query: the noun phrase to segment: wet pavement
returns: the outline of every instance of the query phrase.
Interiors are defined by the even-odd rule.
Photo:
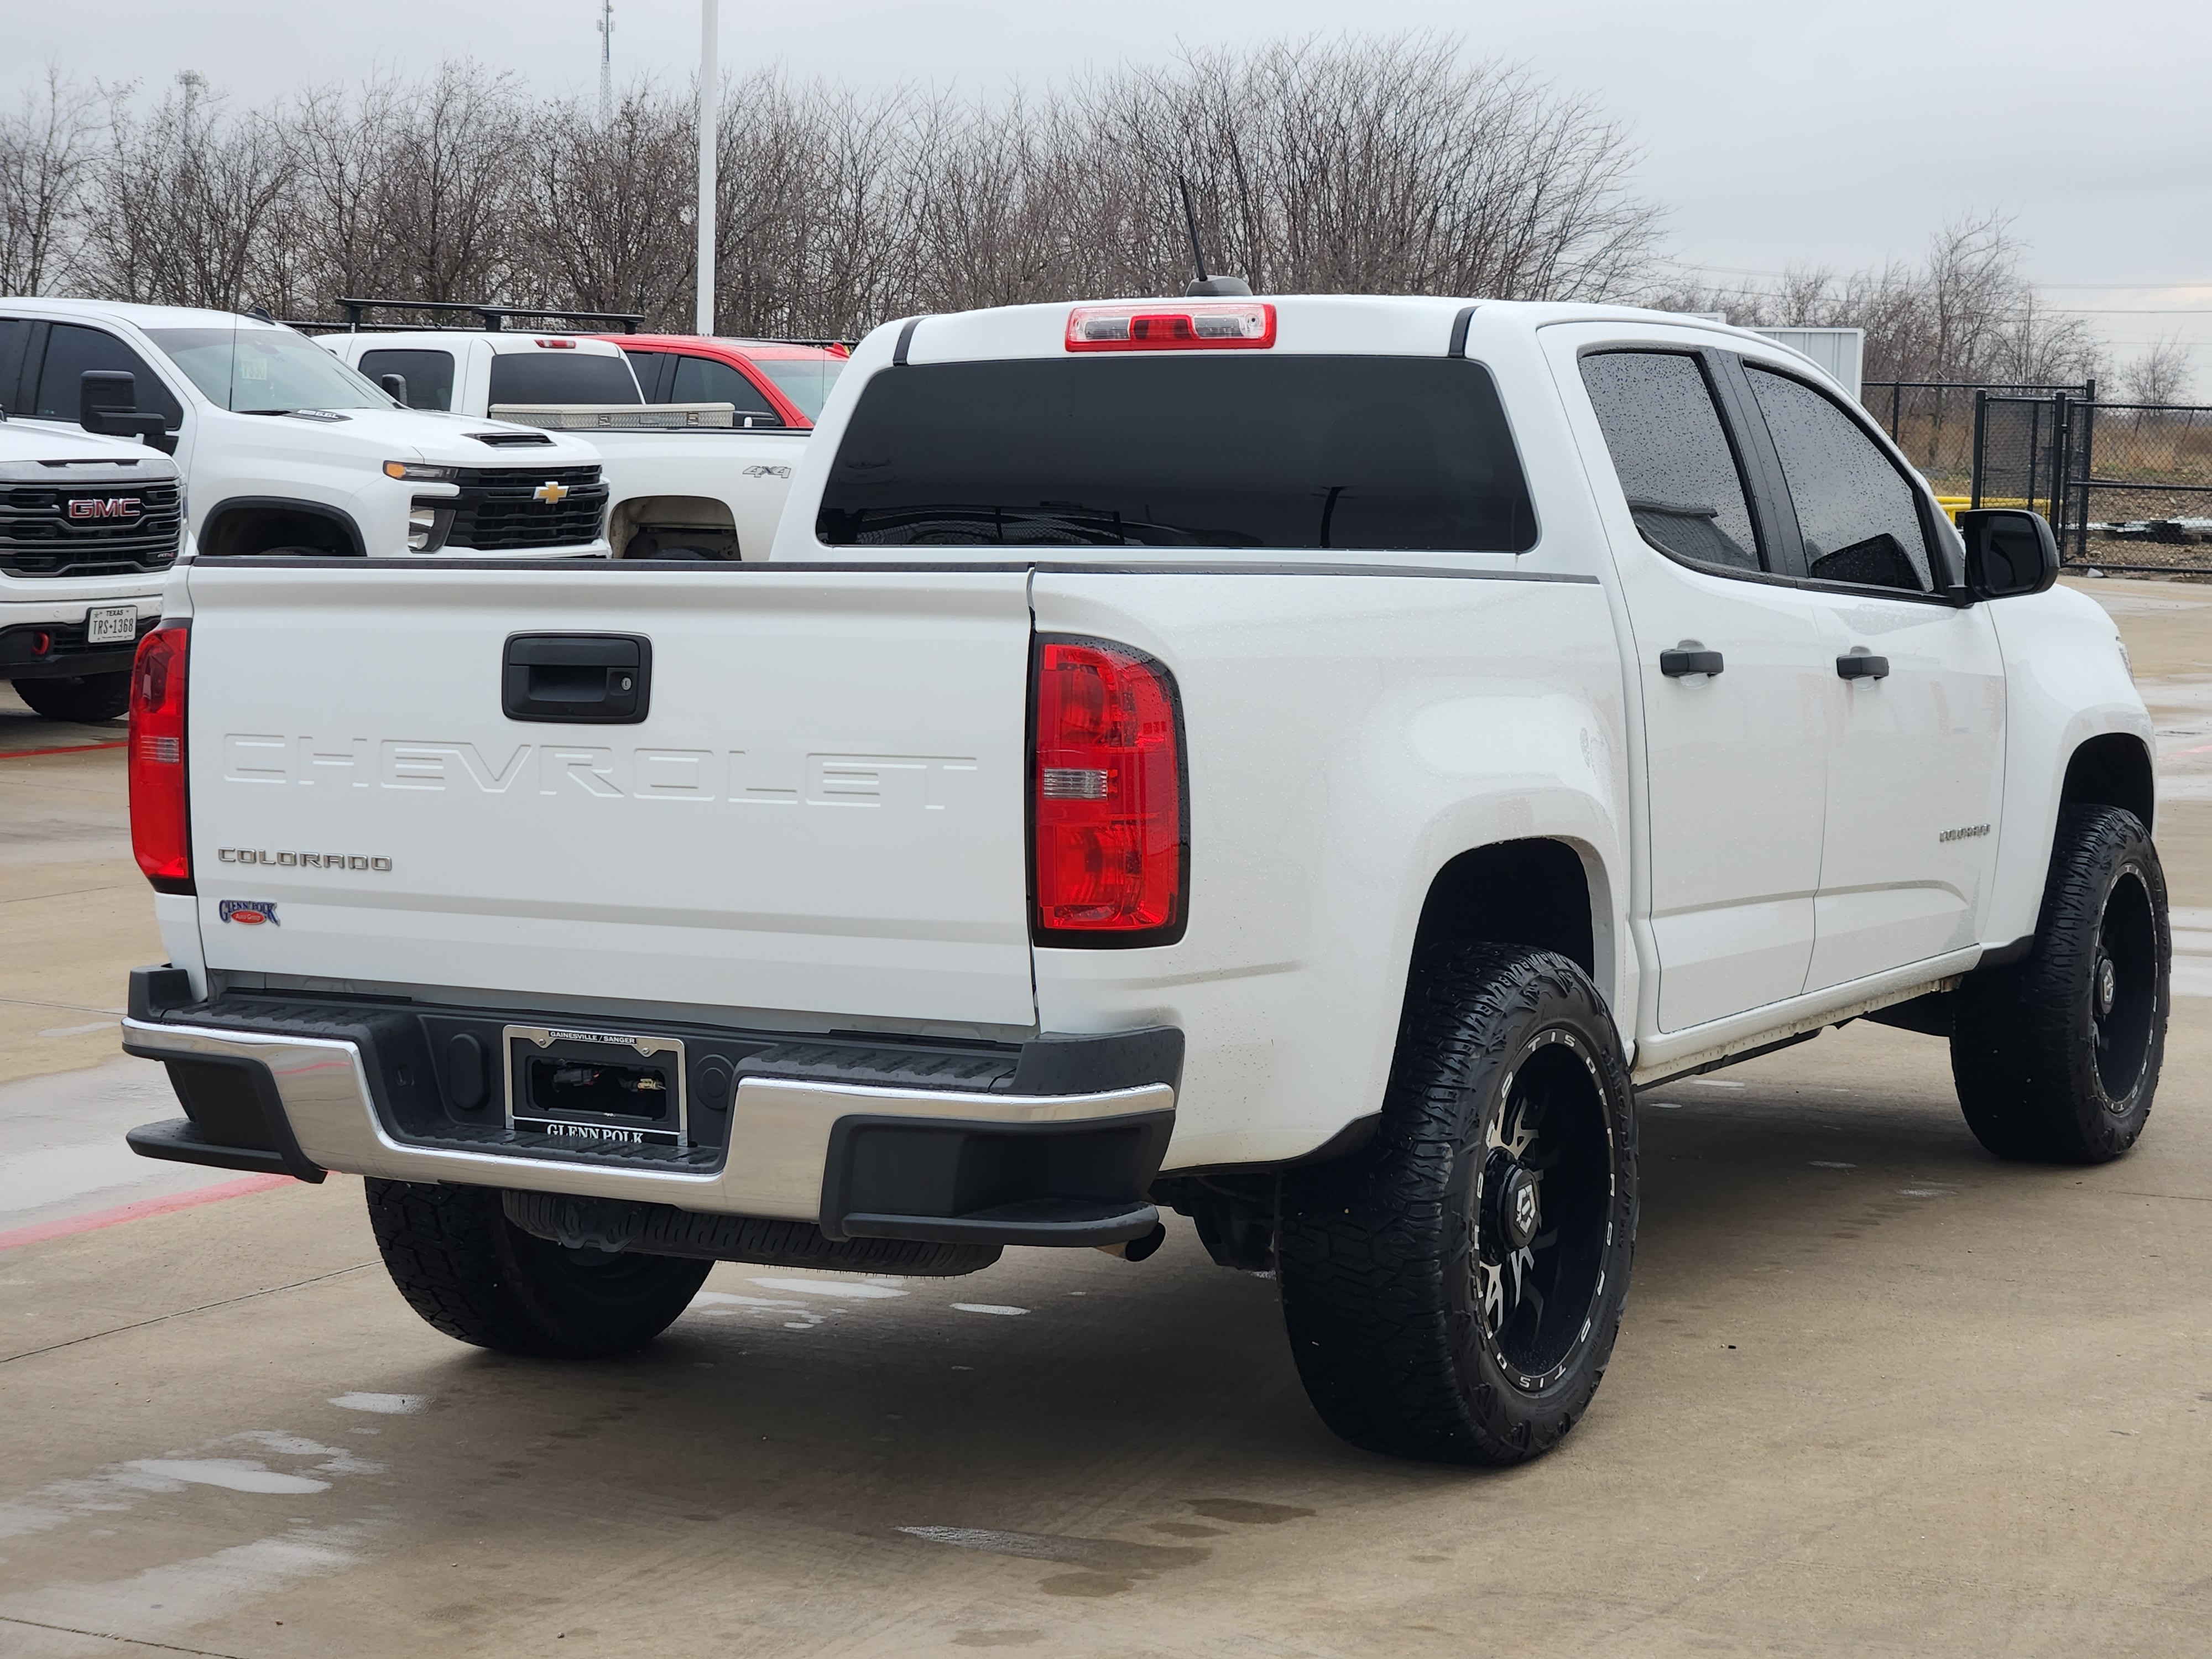
[[[1645,1207],[1632,1300],[1612,1369],[1590,1415],[1552,1458],[1501,1475],[1401,1465],[1342,1447],[1313,1418],[1291,1368],[1273,1281],[1212,1267],[1182,1221],[1150,1261],[1034,1250],[959,1280],[898,1280],[724,1266],[665,1339],[629,1359],[561,1366],[481,1354],[422,1325],[383,1279],[353,1179],[193,1202],[102,1149],[118,1125],[168,1111],[150,1068],[112,1055],[112,1020],[124,969],[158,953],[121,826],[119,753],[0,759],[0,914],[32,916],[40,948],[1,963],[0,1241],[135,1206],[162,1212],[0,1252],[0,1652],[29,1655],[962,1655],[1796,1654],[2167,1655],[2212,1649],[2212,587],[2084,582],[2119,618],[2163,731],[2162,846],[2176,903],[2178,1001],[2157,1111],[2136,1153],[2100,1170],[2024,1169],[1985,1156],[1960,1121],[1940,1041],[1860,1023],[1781,1054],[1644,1095]],[[21,736],[0,702],[0,753]]]

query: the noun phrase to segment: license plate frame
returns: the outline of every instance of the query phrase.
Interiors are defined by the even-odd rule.
[[[502,1031],[507,1127],[511,1131],[543,1133],[572,1140],[580,1146],[652,1146],[682,1148],[690,1146],[685,1045],[683,1039],[643,1033],[597,1030],[591,1028],[508,1025]],[[660,1076],[667,1099],[659,1116],[593,1110],[572,1105],[550,1104],[536,1097],[534,1064],[588,1066],[593,1061],[633,1072],[647,1071]]]
[[[137,606],[89,607],[85,622],[87,643],[90,645],[116,644],[135,641],[137,634],[138,613]]]

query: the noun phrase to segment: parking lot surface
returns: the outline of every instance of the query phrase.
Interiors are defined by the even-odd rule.
[[[235,1178],[115,1157],[120,1127],[172,1111],[150,1067],[110,1057],[124,969],[160,955],[125,834],[119,751],[8,757],[121,735],[33,722],[0,693],[0,906],[13,947],[0,963],[0,1652],[29,1654],[953,1655],[985,1648],[1044,1655],[2179,1654],[2212,1646],[2212,587],[2084,581],[2119,619],[2163,737],[2160,843],[2176,908],[2176,1007],[2156,1111],[2132,1157],[2089,1171],[2003,1165],[1980,1151],[1958,1115],[1941,1041],[1858,1023],[1790,1051],[1643,1096],[1645,1202],[1633,1294],[1611,1372],[1589,1416],[1552,1457],[1504,1474],[1402,1465],[1343,1447],[1313,1417],[1293,1373],[1271,1280],[1213,1267],[1180,1219],[1160,1255],[1133,1266],[1093,1252],[1015,1251],[989,1273],[951,1280],[863,1279],[724,1265],[667,1336],[640,1356],[581,1365],[519,1361],[463,1348],[422,1325],[384,1279],[351,1177],[223,1195]]]

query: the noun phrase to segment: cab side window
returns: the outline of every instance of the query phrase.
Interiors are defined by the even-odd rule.
[[[668,388],[668,367],[672,360],[672,354],[662,352],[624,349],[638,380],[644,398],[647,403],[663,404],[672,401]]]
[[[731,403],[740,418],[748,416],[774,417],[773,408],[767,398],[744,374],[727,364],[713,359],[685,356],[678,358],[670,401],[675,403]]]
[[[398,374],[405,381],[407,405],[416,410],[450,410],[455,368],[453,353],[441,350],[417,349],[383,349],[364,352],[360,363],[361,374],[375,383],[386,374]]]
[[[1699,358],[1681,353],[1620,351],[1590,355],[1582,359],[1582,373],[1634,522],[1646,540],[1679,561],[1726,572],[1757,572],[1765,569],[1743,477]]]
[[[0,318],[0,413],[22,413],[20,389],[26,354],[33,325],[27,319]]]
[[[182,407],[153,369],[131,348],[102,330],[67,323],[54,323],[51,327],[35,398],[34,416],[74,422],[79,418],[81,377],[86,371],[123,371],[134,374],[137,405],[142,410],[159,410],[171,431],[182,428]]]
[[[1799,526],[1809,575],[1817,580],[1925,593],[1933,591],[1929,551],[1916,493],[1889,458],[1850,416],[1823,394],[1790,377],[1747,363],[1745,368],[1779,458]]]

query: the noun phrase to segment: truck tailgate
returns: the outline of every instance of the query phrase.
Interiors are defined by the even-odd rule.
[[[1030,622],[1024,573],[748,568],[350,567],[223,562],[192,567],[189,714],[191,830],[203,938],[209,967],[399,986],[1008,1026],[1033,1024],[1022,794]],[[650,642],[649,709],[639,723],[541,723],[509,718],[501,703],[507,641],[520,634],[641,636]]]

